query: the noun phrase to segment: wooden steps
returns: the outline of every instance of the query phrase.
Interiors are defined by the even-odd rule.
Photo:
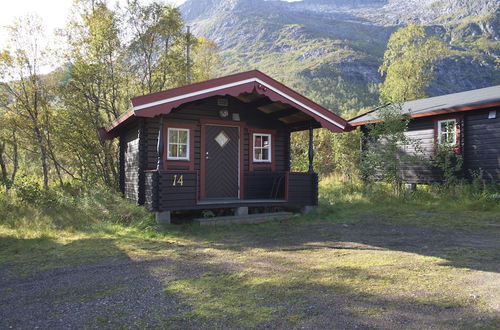
[[[225,216],[219,217],[197,218],[193,220],[203,226],[208,225],[216,225],[239,224],[250,224],[261,223],[269,221],[278,220],[284,220],[289,219],[295,215],[291,212],[277,212],[273,213],[265,213],[255,214],[240,216]]]

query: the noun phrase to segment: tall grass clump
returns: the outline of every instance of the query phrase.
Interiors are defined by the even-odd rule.
[[[91,187],[85,186],[77,182],[67,183],[63,185],[52,186],[48,191],[42,189],[39,182],[35,178],[24,177],[17,181],[10,191],[0,192],[0,231],[21,238],[33,238],[45,236],[53,236],[61,232],[73,233],[78,232],[92,232],[98,227],[104,228],[104,225],[116,225],[142,228],[152,224],[153,220],[152,215],[144,208],[138,207],[133,203],[122,198],[120,194],[104,187],[97,186]]]

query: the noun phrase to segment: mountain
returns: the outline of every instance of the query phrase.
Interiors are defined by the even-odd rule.
[[[339,113],[351,109],[373,106],[378,103],[377,86],[383,79],[378,72],[389,37],[396,30],[411,21],[424,25],[428,33],[436,35],[449,44],[451,50],[447,57],[437,62],[436,77],[428,91],[429,96],[439,95],[500,84],[500,75],[497,68],[500,55],[500,13],[498,0],[305,0],[293,2],[274,0],[187,0],[181,7],[182,14],[192,26],[195,33],[217,42],[224,60],[224,66],[220,73],[227,74],[256,68],[299,90],[319,103]]]

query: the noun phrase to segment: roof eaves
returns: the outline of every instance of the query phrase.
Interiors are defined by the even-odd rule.
[[[391,104],[392,103],[386,103],[388,104],[381,105],[374,108],[370,110],[356,116],[352,118],[347,120],[347,121],[350,125],[352,120],[353,121],[365,116],[387,106]]]
[[[258,89],[260,93],[270,98],[271,100],[284,102],[296,107],[303,112],[308,113],[325,127],[333,131],[340,132],[344,131],[348,125],[347,121],[340,117],[334,113],[272,78],[257,70],[253,70],[213,79],[168,90],[136,97],[132,98],[132,108],[127,111],[105,128],[106,133],[110,133],[132,116],[143,117],[153,117],[161,113],[168,114],[174,108],[184,103],[192,101],[200,98],[216,95],[227,92],[240,94],[243,92],[247,92]]]

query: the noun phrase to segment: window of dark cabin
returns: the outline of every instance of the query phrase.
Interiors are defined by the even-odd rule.
[[[457,119],[446,119],[444,120],[439,120],[437,124],[438,131],[437,134],[438,144],[445,146],[455,146],[457,143]]]
[[[275,146],[276,132],[275,130],[257,129],[250,128],[248,131],[249,135],[249,165],[250,171],[261,168],[267,168],[273,171],[275,170]]]
[[[168,152],[167,159],[172,160],[189,160],[190,144],[189,142],[190,138],[190,130],[186,128],[179,128],[169,127],[167,140],[168,146]]]

